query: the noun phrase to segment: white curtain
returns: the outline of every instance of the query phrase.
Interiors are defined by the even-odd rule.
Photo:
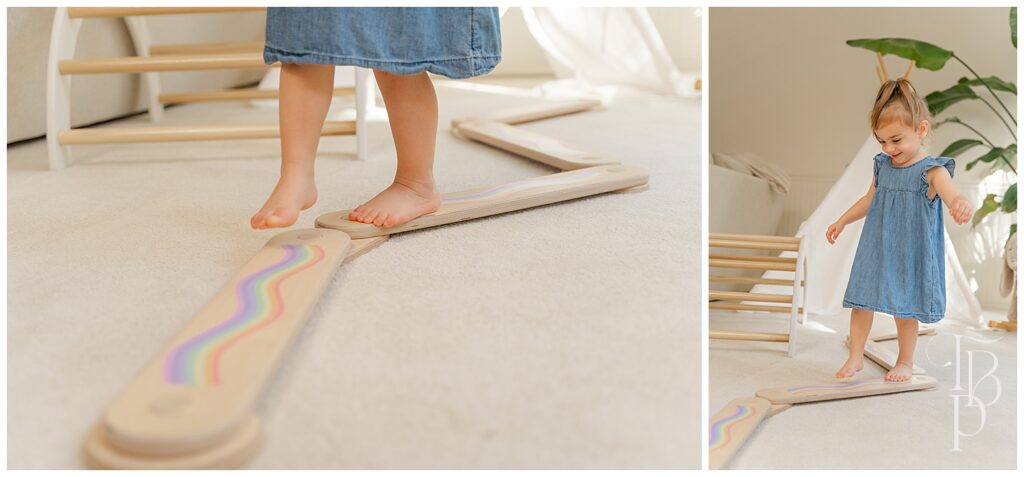
[[[814,212],[800,225],[797,235],[806,237],[804,243],[808,269],[806,307],[809,314],[836,314],[842,312],[842,303],[863,225],[863,219],[845,227],[835,245],[829,245],[824,237],[827,227],[837,219],[860,197],[867,192],[873,173],[873,157],[878,153],[878,142],[870,135],[837,182]],[[983,326],[980,304],[971,289],[948,234],[945,230],[945,267],[947,306],[945,318],[955,320],[973,327]],[[751,291],[755,293],[791,293],[791,287],[756,285]],[[790,278],[791,274],[770,271],[765,274],[765,278]],[[785,252],[782,256],[796,256],[795,252]]]
[[[569,88],[609,85],[627,86],[679,96],[696,96],[700,93],[695,87],[699,74],[682,74],[673,63],[667,49],[646,9],[641,7],[589,8],[568,7],[546,8],[523,7],[522,12],[530,32],[546,53],[557,77],[568,80],[562,83]]]

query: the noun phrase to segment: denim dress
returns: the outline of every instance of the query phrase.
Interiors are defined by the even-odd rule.
[[[264,58],[266,64],[281,63],[353,65],[400,75],[410,75],[426,71],[454,79],[467,78],[482,75],[492,70],[502,58],[498,8],[319,8],[267,7]]]
[[[923,323],[935,323],[943,318],[945,311],[945,288],[943,206],[938,194],[930,200],[927,193],[929,185],[925,177],[926,172],[934,167],[945,167],[952,178],[956,162],[950,158],[929,156],[909,166],[894,168],[888,155],[881,153],[874,157],[874,179],[876,189],[869,208],[861,235],[843,302],[843,307],[865,309],[886,313],[898,318],[914,318]]]

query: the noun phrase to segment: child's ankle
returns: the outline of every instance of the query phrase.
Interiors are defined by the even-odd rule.
[[[426,197],[433,195],[436,190],[436,185],[433,177],[429,176],[424,178],[413,178],[406,176],[402,176],[396,175],[396,176],[393,182],[406,187],[414,191],[418,195]]]

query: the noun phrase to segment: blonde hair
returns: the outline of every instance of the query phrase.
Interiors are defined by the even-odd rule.
[[[878,91],[870,116],[871,127],[873,131],[884,125],[894,121],[898,121],[914,129],[922,122],[930,119],[927,105],[917,93],[915,89],[907,79],[901,78],[894,80],[889,80],[882,84]]]

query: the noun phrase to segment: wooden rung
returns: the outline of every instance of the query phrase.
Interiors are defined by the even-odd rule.
[[[765,262],[786,263],[791,263],[795,264],[798,260],[794,257],[789,257],[769,256],[746,254],[727,254],[714,253],[709,254],[709,258],[714,259],[741,260],[752,260]]]
[[[279,90],[263,90],[256,88],[247,88],[230,90],[195,92],[163,93],[158,96],[161,103],[168,104],[199,102],[236,101],[259,99],[277,99],[279,95]],[[334,88],[333,96],[354,96],[354,88],[342,87],[344,88]]]
[[[151,7],[124,8],[110,7],[68,7],[68,14],[69,18],[95,18],[152,15],[181,14],[233,13],[242,12],[252,12],[265,11],[265,7],[161,7],[157,8]]]
[[[60,60],[59,65],[59,71],[61,75],[80,74],[127,73],[137,73],[171,71],[189,71],[219,69],[260,69],[269,67],[280,66],[279,62],[269,65],[265,64],[261,53],[248,52],[244,53],[230,53],[207,55],[164,55],[144,57],[132,57],[70,60]]]
[[[765,261],[747,260],[709,259],[709,268],[730,268],[739,269],[762,270],[770,270],[795,272],[796,264],[788,264]]]
[[[754,277],[736,276],[713,275],[709,275],[709,282],[735,283],[740,284],[762,284],[788,286],[794,286],[794,280],[786,279],[774,279]],[[802,286],[804,284],[802,280],[800,284]]]
[[[756,305],[742,304],[727,302],[709,302],[709,308],[714,309],[736,310],[751,311],[760,311],[782,313],[789,313],[793,310],[791,307],[771,305]],[[798,308],[797,312],[803,314],[803,308]]]
[[[709,330],[709,339],[739,340],[752,341],[789,342],[789,335],[781,333],[744,332],[738,331],[725,331]]]
[[[716,300],[744,301],[770,302],[775,303],[787,303],[792,304],[792,295],[767,294],[731,291],[725,291],[709,290],[709,299]]]
[[[196,125],[174,126],[155,126],[128,128],[81,128],[62,132],[57,136],[61,145],[160,142],[193,141],[274,138],[279,137],[279,126],[275,124],[261,124],[259,125]],[[355,121],[331,121],[325,122],[321,135],[328,136],[354,134],[356,129]]]
[[[800,238],[793,236],[763,235],[750,235],[743,233],[708,233],[709,240],[752,242],[766,242],[772,244],[795,244],[800,245]]]
[[[741,249],[762,250],[799,251],[799,244],[759,242],[753,241],[725,240],[723,239],[711,239],[709,242],[709,247],[731,248]]]
[[[195,43],[181,44],[152,45],[150,48],[150,55],[180,55],[203,54],[237,53],[244,52],[262,52],[264,45],[264,41],[251,41],[248,42]]]

